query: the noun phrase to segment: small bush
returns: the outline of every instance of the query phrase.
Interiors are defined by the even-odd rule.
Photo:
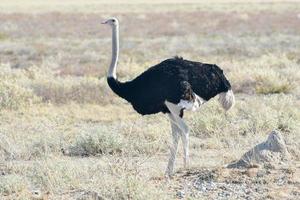
[[[7,34],[0,32],[0,41],[5,40],[9,38]]]
[[[159,128],[154,124],[148,124],[142,120],[138,120],[133,124],[126,124],[128,123],[109,125],[111,126],[104,125],[90,124],[89,127],[80,127],[80,133],[75,139],[72,145],[66,150],[66,154],[72,156],[91,156],[107,154],[123,154],[135,156],[146,155],[153,155],[158,152],[166,151],[166,146],[164,143],[166,139],[169,135],[161,133],[168,132],[163,128]]]
[[[85,103],[98,104],[105,104],[109,103],[112,97],[112,94],[108,89],[106,82],[103,80],[100,81],[95,78],[80,78],[70,77],[68,78],[54,78],[50,79],[35,81],[32,85],[34,91],[37,96],[41,97],[43,101],[48,102],[59,104],[64,104],[72,102],[81,103],[81,104]]]
[[[108,199],[131,199],[142,200],[147,199],[151,200],[160,199],[168,199],[170,198],[167,193],[161,191],[161,188],[156,187],[152,184],[151,184],[147,181],[146,181],[142,179],[144,178],[133,175],[126,175],[120,179],[116,179],[114,183],[111,183],[110,187],[111,188],[103,192]]]
[[[40,100],[33,94],[32,90],[22,87],[17,84],[13,82],[9,82],[4,80],[5,81],[0,81],[0,110],[3,109],[17,109],[23,106],[29,105],[35,102],[37,102]]]
[[[256,79],[256,93],[261,94],[265,94],[284,93],[289,93],[294,87],[291,82],[290,82],[286,79],[280,76],[276,73],[270,74],[259,75],[255,77]]]
[[[268,55],[253,59],[248,59],[245,61],[236,61],[229,63],[224,63],[231,67],[225,71],[229,71],[228,76],[230,81],[233,88],[236,93],[257,94],[293,93],[295,93],[299,84],[299,67],[295,59],[290,60],[284,55]]]
[[[288,132],[297,131],[297,121],[300,120],[300,116],[294,108],[296,107],[295,99],[290,96],[282,94],[274,94],[274,95],[255,97],[248,95],[243,96],[244,98],[239,100],[233,109],[231,110],[225,115],[216,101],[212,101],[204,105],[202,109],[200,109],[199,114],[194,115],[191,121],[192,133],[195,136],[203,138],[222,135],[224,134],[228,135],[229,133],[233,135],[256,134],[265,133],[273,129],[278,129],[284,132]]]
[[[44,138],[46,139],[41,139],[37,141],[32,142],[32,144],[27,147],[28,151],[29,158],[35,158],[39,157],[46,156],[51,153],[60,153],[62,149],[61,145],[59,140],[56,140],[52,138]]]
[[[110,164],[105,168],[98,166],[102,168],[97,170],[93,169],[90,171],[97,171],[99,177],[103,177],[100,179],[93,179],[94,183],[92,184],[98,185],[94,189],[106,199],[141,199],[139,200],[147,199],[151,200],[158,199],[170,199],[169,193],[165,192],[166,186],[165,184],[161,184],[158,182],[153,182],[148,178],[150,178],[145,171],[146,163],[143,161],[135,159],[131,157],[110,157],[110,159],[106,161]]]
[[[14,193],[19,193],[25,190],[26,188],[26,184],[25,180],[22,177],[12,174],[4,176],[0,176],[0,195],[2,195],[6,196],[10,195]]]
[[[92,156],[106,154],[113,154],[122,152],[123,147],[124,143],[122,135],[119,134],[110,130],[103,129],[104,127],[102,128],[93,128],[89,130],[84,131],[82,134],[75,139],[75,144],[72,145],[69,149],[69,153],[70,155],[81,156]]]

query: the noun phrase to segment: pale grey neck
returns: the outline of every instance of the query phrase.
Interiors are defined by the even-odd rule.
[[[117,78],[116,73],[117,64],[118,60],[119,52],[119,28],[117,24],[116,26],[112,26],[112,57],[110,66],[108,74],[108,77],[113,77],[115,79]]]

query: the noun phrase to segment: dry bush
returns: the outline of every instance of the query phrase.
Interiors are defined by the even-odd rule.
[[[230,63],[224,63],[225,67],[234,90],[236,93],[257,94],[289,93],[296,92],[299,84],[300,83],[298,65],[295,59],[289,60],[286,55],[281,55],[277,56],[271,55],[266,55],[259,58],[253,59],[248,59],[244,61],[237,61]]]
[[[257,76],[256,79],[256,87],[255,87],[257,95],[258,94],[264,94],[283,93],[288,93],[292,91],[293,88],[294,90],[294,85],[290,82],[287,80],[279,76],[276,76],[270,77],[270,75],[266,75],[268,76]]]
[[[0,41],[7,40],[9,37],[7,34],[3,33],[0,32]]]
[[[255,89],[257,94],[264,94],[283,93],[290,93],[294,88],[294,86],[291,80],[288,79],[292,79],[291,78],[280,75],[279,73],[273,70],[268,69],[265,69],[261,70],[257,70],[255,76],[254,74],[255,82]]]
[[[3,109],[17,109],[21,107],[28,106],[35,103],[38,103],[40,100],[34,93],[31,88],[30,88],[23,82],[28,82],[28,80],[26,76],[23,71],[17,71],[12,69],[7,65],[1,65],[0,80],[0,110]]]
[[[17,152],[16,148],[15,150],[15,145],[13,145],[13,142],[11,138],[1,133],[0,134],[0,160],[11,160],[16,158],[18,153]]]
[[[20,194],[25,192],[27,189],[26,180],[25,182],[24,178],[16,174],[10,174],[8,175],[1,175],[0,178],[0,196],[6,196],[18,194],[17,196],[20,196]]]
[[[110,159],[107,171],[104,177],[110,177],[105,179],[106,181],[102,182],[104,186],[99,190],[99,194],[103,194],[103,196],[109,199],[154,199],[169,199],[170,195],[164,191],[166,186],[163,184],[154,184],[149,180],[150,178],[144,170],[148,169],[140,170],[145,167],[144,161],[139,160],[130,158],[118,158]]]
[[[69,155],[82,156],[92,156],[106,154],[110,154],[121,153],[125,147],[124,142],[123,135],[122,135],[115,130],[108,129],[107,127],[101,127],[97,126],[99,127],[93,127],[89,128],[86,130],[81,130],[81,134],[80,132],[75,140],[74,144],[69,147],[68,152]]]
[[[34,95],[33,91],[27,88],[22,87],[14,83],[10,83],[5,81],[0,81],[0,109],[16,109],[21,107],[30,105],[33,103],[38,101],[38,98]]]
[[[108,199],[169,199],[169,194],[164,192],[166,189],[163,184],[158,185],[151,182],[149,175],[142,170],[147,168],[143,160],[129,158],[115,157],[104,157],[102,161],[98,159],[78,158],[59,158],[55,157],[43,159],[37,161],[33,161],[28,165],[25,163],[15,163],[10,166],[11,173],[17,173],[17,175],[9,175],[5,178],[1,177],[0,190],[3,194],[10,195],[7,197],[12,197],[16,191],[19,199],[31,198],[31,191],[40,191],[40,193],[49,193],[49,197],[55,199],[59,198],[68,199],[76,199],[83,196],[82,193],[92,193],[103,198]],[[31,190],[26,193],[21,195],[22,190]],[[84,195],[87,197],[92,198],[88,195]]]
[[[24,159],[24,158],[31,159],[35,159],[50,156],[48,155],[54,154],[58,155],[63,153],[63,149],[65,141],[63,141],[60,139],[58,139],[56,135],[53,137],[46,137],[39,139],[34,139],[34,141],[31,141],[26,144],[26,150],[23,151],[23,155],[20,155],[18,156]]]
[[[73,77],[65,78],[58,78],[60,77],[51,79],[35,81],[32,85],[33,90],[37,96],[41,97],[44,102],[49,102],[59,104],[64,104],[74,102],[82,104],[86,103],[95,104],[99,104],[104,105],[110,103],[113,94],[109,91],[105,81],[103,80],[98,80],[95,78],[71,78]]]
[[[82,104],[86,103],[95,104],[100,104],[104,105],[109,103],[113,97],[107,85],[105,77],[101,79],[85,77],[72,77],[68,76],[63,78],[55,75],[56,72],[46,67],[40,68],[33,66],[26,69],[12,69],[6,66],[2,66],[6,69],[0,74],[5,79],[0,82],[2,97],[2,102],[1,100],[2,107],[13,107],[21,106],[27,102],[38,103],[38,98],[45,102],[49,102],[59,104],[64,104],[74,102]]]
[[[201,109],[191,120],[193,135],[203,138],[228,135],[236,136],[241,135],[264,134],[274,129],[278,129],[286,133],[296,133],[299,129],[296,122],[300,120],[299,110],[295,109],[297,104],[294,97],[281,94],[279,95],[271,95],[263,97],[255,97],[247,95],[244,96],[238,100],[234,108],[224,115],[223,111],[217,103],[216,101],[210,102]]]
[[[168,132],[170,130],[165,130],[161,128],[158,128],[156,124],[149,124],[143,120],[138,120],[134,123],[125,123],[109,125],[104,125],[98,124],[81,125],[78,133],[72,145],[68,147],[67,154],[71,156],[90,156],[110,154],[117,154],[137,156],[138,155],[153,155],[158,152],[166,151],[167,146],[163,143],[168,135],[162,133]]]

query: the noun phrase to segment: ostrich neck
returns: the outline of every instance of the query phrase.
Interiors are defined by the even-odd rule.
[[[113,91],[119,96],[127,100],[129,100],[129,98],[127,94],[128,89],[128,85],[127,83],[123,83],[117,80],[116,70],[117,66],[119,51],[119,31],[118,26],[113,26],[112,29],[112,58],[110,66],[108,73],[107,80],[108,84]]]
[[[108,74],[108,77],[111,77],[115,79],[117,78],[116,73],[117,64],[118,60],[119,52],[119,30],[118,26],[113,26],[112,29],[112,57],[110,66]]]

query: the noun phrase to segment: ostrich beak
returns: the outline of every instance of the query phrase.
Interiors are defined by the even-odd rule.
[[[101,22],[101,24],[106,24],[107,22],[108,21],[105,21]]]

